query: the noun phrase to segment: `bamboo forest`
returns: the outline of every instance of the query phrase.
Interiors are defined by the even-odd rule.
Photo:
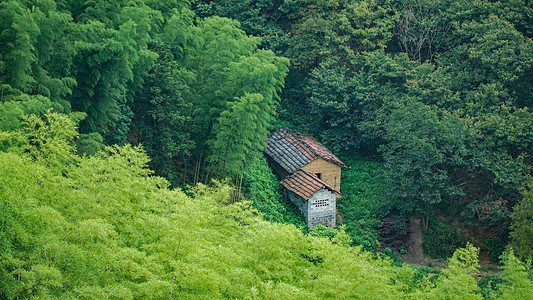
[[[0,0],[0,299],[533,299],[533,15],[533,1],[519,0]]]

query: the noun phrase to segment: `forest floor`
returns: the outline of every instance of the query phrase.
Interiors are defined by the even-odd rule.
[[[377,251],[382,251],[386,248],[388,248],[399,257],[402,262],[407,263],[416,267],[426,266],[437,267],[442,267],[446,264],[445,260],[439,259],[434,259],[424,254],[423,250],[422,241],[423,233],[420,224],[420,220],[412,216],[406,220],[395,216],[389,216],[383,220],[383,225],[380,231],[380,240],[381,246]],[[398,230],[398,224],[405,224],[405,230]]]
[[[407,239],[404,245],[404,249],[406,250],[406,253],[399,253],[399,256],[402,262],[410,264],[417,267],[426,266],[431,265],[441,267],[445,265],[444,261],[440,259],[434,259],[428,256],[423,253],[422,238],[423,233],[420,224],[420,220],[412,216],[409,219],[409,226],[407,230]]]
[[[403,219],[393,216],[389,216],[383,220],[383,226],[380,230],[380,240],[381,246],[377,251],[382,251],[386,248],[390,248],[392,252],[398,256],[403,263],[407,263],[415,267],[420,267],[424,266],[441,268],[447,265],[447,259],[436,259],[424,254],[422,242],[423,234],[420,219],[412,216],[407,219]],[[500,266],[490,262],[486,253],[482,252],[479,256],[481,269],[494,269],[498,270]],[[395,228],[395,224],[406,224],[407,228],[402,233],[398,233],[398,229]]]

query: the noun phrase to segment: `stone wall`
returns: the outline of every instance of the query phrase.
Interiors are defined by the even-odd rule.
[[[308,202],[304,200],[304,199],[293,192],[288,190],[286,190],[286,196],[290,201],[290,202],[294,204],[302,214],[304,217],[307,224],[307,218],[309,210],[308,207]]]

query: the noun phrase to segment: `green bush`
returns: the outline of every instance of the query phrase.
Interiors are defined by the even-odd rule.
[[[483,297],[485,299],[499,299],[498,294],[499,296],[499,291],[498,286],[502,284],[503,280],[500,275],[494,274],[487,274],[489,275],[484,275],[478,283],[478,284],[480,288],[480,293]]]
[[[263,157],[254,161],[252,165],[248,167],[244,173],[243,180],[244,191],[247,198],[252,201],[254,206],[263,213],[265,219],[273,222],[293,224],[299,227],[306,227],[304,217],[292,203],[283,197],[283,189],[276,176],[275,176]]]
[[[344,156],[340,158],[350,167],[342,170],[342,174],[341,187],[342,197],[338,199],[337,204],[338,210],[343,216],[342,224],[346,225],[346,231],[351,237],[353,241],[353,245],[361,245],[368,251],[374,250],[379,246],[377,229],[382,226],[381,219],[385,217],[390,210],[390,204],[382,198],[383,182],[377,179],[376,175],[382,166],[379,162],[365,160],[356,156]]]
[[[428,230],[423,231],[423,243],[424,253],[434,258],[448,258],[459,248],[465,247],[467,242],[465,238],[459,235],[454,227],[445,225],[439,222],[431,222]]]
[[[485,240],[490,261],[493,263],[500,263],[500,259],[507,245],[508,241],[508,239],[504,237],[500,237],[502,238],[489,239]]]
[[[331,240],[333,240],[338,233],[338,230],[337,230],[333,228],[329,228],[322,225],[317,225],[311,230],[310,230],[308,234],[312,236],[322,237],[326,237],[330,239]]]

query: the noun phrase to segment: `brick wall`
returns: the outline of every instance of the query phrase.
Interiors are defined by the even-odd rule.
[[[336,225],[336,200],[335,193],[327,189],[321,189],[314,194],[308,201],[308,212],[306,222],[309,228],[312,228],[317,225],[320,224],[327,227],[334,228]]]
[[[307,224],[307,218],[309,210],[308,207],[308,203],[304,199],[293,192],[291,191],[286,190],[286,196],[290,201],[290,202],[294,204],[302,214],[304,217]]]
[[[335,189],[340,192],[341,167],[335,164],[329,162],[323,159],[317,159],[302,167],[302,169],[312,174],[321,173],[321,180],[323,181]],[[338,197],[341,195],[337,195],[337,199]]]

